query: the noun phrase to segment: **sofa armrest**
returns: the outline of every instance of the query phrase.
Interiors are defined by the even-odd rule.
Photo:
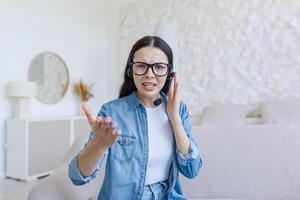
[[[72,200],[93,199],[97,199],[97,197],[101,187],[104,175],[104,169],[100,170],[96,178],[90,182],[84,185],[80,186],[75,186],[71,181],[68,176],[68,165],[69,164],[65,163],[58,168],[49,176],[44,180],[35,186],[29,193],[28,200],[51,200],[55,199],[60,200],[60,199],[64,200],[68,200],[68,199]]]
[[[76,139],[72,146],[65,157],[65,159],[61,165],[56,169],[54,170],[52,174],[47,177],[42,181],[35,186],[30,192],[28,196],[28,200],[54,200],[52,199],[59,200],[81,200],[86,199],[90,200],[93,199],[97,199],[98,195],[100,191],[104,176],[105,171],[104,167],[99,171],[96,178],[92,180],[88,183],[84,185],[79,186],[75,186],[71,181],[68,174],[68,170],[69,164],[71,160],[84,146],[88,139],[88,135],[83,135]]]

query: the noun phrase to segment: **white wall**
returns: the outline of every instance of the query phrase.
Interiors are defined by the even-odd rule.
[[[123,75],[130,49],[128,48],[124,51],[122,51],[121,34],[120,36],[121,30],[121,15],[120,11],[123,6],[129,5],[136,0],[111,0],[108,4],[108,26],[109,34],[107,39],[109,42],[109,47],[110,45],[108,59],[111,64],[109,73],[112,77],[109,81],[110,85],[109,96],[113,98],[117,97],[119,94],[119,90],[121,85],[123,81]]]
[[[4,125],[3,121],[4,119],[4,115],[7,110],[8,109],[4,109],[5,107],[4,103],[3,98],[0,98],[0,105],[2,112],[0,112],[0,177],[1,179],[4,175],[4,151],[3,147],[4,139]],[[3,40],[3,33],[2,28],[0,30],[0,96],[3,96],[3,86],[4,78],[3,59],[3,53],[4,49]],[[4,7],[0,6],[0,28],[1,26],[2,27],[4,18],[3,17],[3,8]],[[2,0],[1,3],[2,5]]]
[[[125,55],[129,48],[136,39],[146,34],[152,34],[156,23],[162,19],[175,21],[177,30],[178,66],[175,66],[179,74],[182,96],[193,115],[199,115],[203,107],[212,103],[229,103],[250,104],[258,101],[282,98],[300,98],[300,18],[300,0],[255,0],[251,1],[237,0],[159,0],[154,1],[136,0],[131,3],[124,5],[121,9],[121,42],[123,49],[120,55]]]
[[[91,107],[95,114],[98,111],[101,104],[111,98],[106,78],[109,73],[108,50],[109,47],[107,37],[109,33],[108,26],[108,3],[104,0],[92,0],[82,1],[66,0],[62,1],[58,0],[45,1],[31,0],[24,1],[20,0],[1,0],[0,5],[1,12],[0,25],[0,101],[1,108],[0,117],[0,175],[3,175],[5,168],[5,154],[2,147],[5,140],[5,120],[12,116],[10,101],[5,94],[5,85],[8,81],[23,80],[27,80],[27,70],[32,59],[38,54],[45,51],[51,51],[61,56],[67,65],[70,73],[70,87],[65,97],[59,103],[52,105],[45,105],[33,98],[31,102],[31,116],[38,117],[61,116],[69,116],[78,114],[79,108],[77,97],[73,94],[73,82],[81,78],[88,83],[95,83],[94,90],[95,97],[91,102]]]

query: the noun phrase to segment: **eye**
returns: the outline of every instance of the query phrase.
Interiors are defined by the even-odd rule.
[[[159,64],[155,64],[154,67],[160,70],[163,69],[167,68],[166,64],[162,64],[158,63]]]
[[[148,66],[146,64],[142,63],[136,63],[133,65],[137,68],[146,68]]]

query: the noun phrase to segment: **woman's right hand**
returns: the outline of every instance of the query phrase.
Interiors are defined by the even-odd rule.
[[[94,142],[99,150],[105,151],[112,145],[117,142],[118,138],[118,137],[121,133],[121,129],[116,131],[117,125],[117,123],[113,122],[111,117],[107,117],[103,118],[100,116],[94,117],[89,109],[86,105],[82,106],[82,107],[87,118],[90,126],[92,130],[95,135]]]

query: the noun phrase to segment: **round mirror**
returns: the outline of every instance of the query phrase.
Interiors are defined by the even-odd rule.
[[[60,101],[64,96],[67,91],[69,84],[69,73],[66,65],[64,61],[57,55],[53,53],[49,52],[44,53],[40,54],[33,59],[31,63],[29,68],[28,77],[29,81],[35,81],[37,85],[37,93],[36,98],[41,102],[47,104],[54,104]]]

